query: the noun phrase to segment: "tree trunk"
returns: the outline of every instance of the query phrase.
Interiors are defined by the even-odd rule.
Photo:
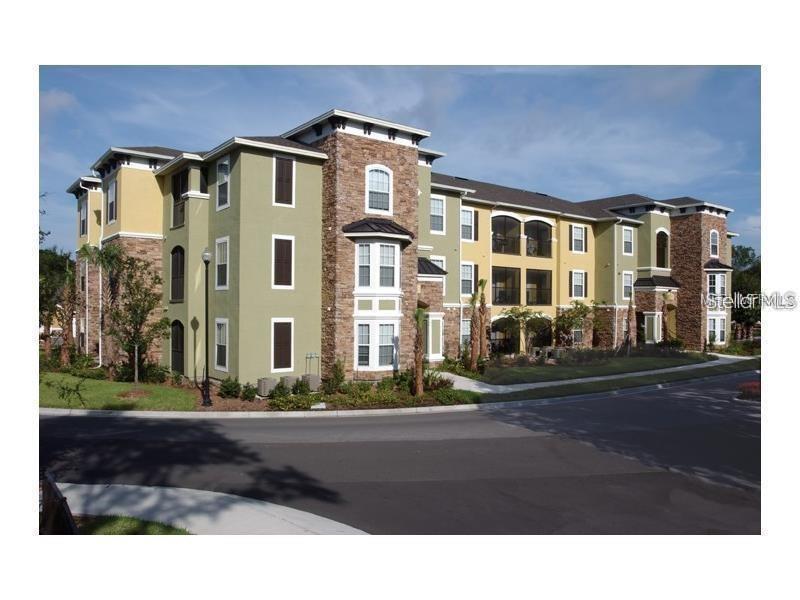
[[[60,363],[62,367],[68,366],[70,362],[70,350],[72,343],[71,328],[62,326],[62,339],[60,351]]]
[[[134,348],[134,385],[138,384],[139,380],[139,348],[137,344]]]
[[[422,396],[424,392],[424,348],[423,344],[424,328],[417,325],[416,330],[416,334],[414,346],[414,395],[418,397]]]
[[[480,332],[479,347],[479,355],[481,359],[487,359],[489,354],[488,347],[488,339],[487,330],[489,327],[488,309],[485,303],[485,296],[482,295],[479,315],[480,319],[480,324],[479,328]]]
[[[52,349],[51,330],[51,325],[48,323],[44,325],[44,342],[43,349],[46,359],[49,360],[51,356]]]
[[[479,312],[473,307],[472,311],[470,333],[470,370],[476,372],[478,368],[478,359],[480,351],[480,340],[481,330]]]

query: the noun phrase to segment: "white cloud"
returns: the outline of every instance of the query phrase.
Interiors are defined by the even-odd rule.
[[[39,99],[40,107],[40,117],[44,118],[55,114],[62,111],[77,107],[78,103],[77,99],[71,93],[57,89],[50,89],[40,93]]]

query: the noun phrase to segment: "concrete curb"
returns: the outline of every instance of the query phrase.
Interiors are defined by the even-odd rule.
[[[91,484],[57,483],[67,500],[72,512],[79,515],[89,515],[128,516],[162,523],[182,528],[194,534],[316,535],[364,535],[363,531],[321,516],[264,501],[228,494],[196,489],[114,484]]]
[[[759,370],[694,378],[680,381],[625,388],[611,391],[536,399],[461,405],[384,409],[325,411],[248,412],[150,411],[121,411],[74,409],[39,408],[40,416],[171,419],[265,419],[298,418],[323,418],[414,415],[423,414],[486,411],[528,407],[548,404],[590,400],[612,396],[623,396],[687,385],[700,381],[707,381],[754,373],[760,374]]]

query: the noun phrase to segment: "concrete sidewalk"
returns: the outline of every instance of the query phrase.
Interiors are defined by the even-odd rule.
[[[516,384],[491,384],[446,372],[441,374],[454,382],[454,388],[481,393],[502,393],[552,387],[562,385],[593,382],[681,371],[688,371],[696,369],[728,364],[749,359],[754,357],[740,357],[715,354],[719,358],[713,361],[673,367],[600,376]]]
[[[57,483],[66,498],[72,512],[77,515],[105,515],[128,516],[167,524],[185,529],[193,534],[316,535],[357,535],[365,532],[335,521],[306,512],[271,503],[229,494],[183,488],[107,484],[93,484]]]

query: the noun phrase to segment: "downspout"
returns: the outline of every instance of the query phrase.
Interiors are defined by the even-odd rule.
[[[617,294],[618,280],[617,282],[618,272],[618,266],[617,259],[618,255],[617,236],[617,226],[623,222],[620,218],[614,223],[613,234],[613,258],[614,265],[613,290],[614,294],[613,307],[612,344],[613,348],[617,348],[617,307],[616,303],[618,298]]]
[[[102,329],[103,315],[102,290],[103,289],[102,278],[102,267],[98,264],[98,288],[99,310],[98,333],[98,366],[103,366],[103,361]],[[100,212],[101,212],[100,227],[100,232],[98,242],[98,249],[102,249],[105,217],[104,211],[105,205],[105,194],[102,190],[102,182],[100,188],[101,195]]]
[[[89,323],[89,276],[88,261],[84,260],[84,275],[86,283],[86,288],[84,292],[85,308],[84,333],[85,354],[89,355],[89,339],[88,335]],[[86,191],[86,225],[87,239],[89,232],[89,225],[90,221],[89,216],[90,201],[89,200],[89,189],[83,185],[83,183],[79,181],[79,188],[80,188]]]

